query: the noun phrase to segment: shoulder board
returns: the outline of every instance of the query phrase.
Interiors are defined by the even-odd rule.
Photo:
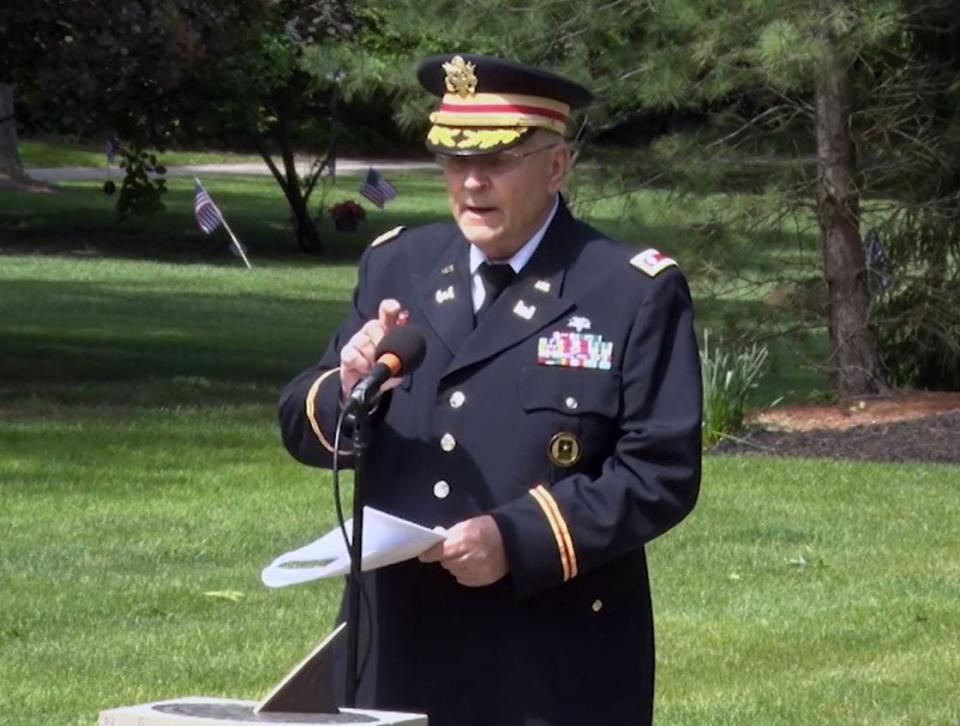
[[[677,262],[671,258],[664,256],[657,250],[652,247],[639,253],[630,259],[630,264],[639,269],[651,277],[654,277],[666,268],[677,266]]]
[[[388,242],[395,238],[407,228],[404,226],[398,226],[380,235],[374,239],[370,245],[372,248]]]

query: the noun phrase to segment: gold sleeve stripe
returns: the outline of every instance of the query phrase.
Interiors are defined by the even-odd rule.
[[[320,387],[326,380],[339,371],[339,367],[326,371],[318,377],[309,390],[306,399],[306,415],[310,425],[320,444],[330,453],[334,453],[334,447],[324,435],[315,417],[315,399]],[[346,450],[341,449],[339,453],[342,455],[352,454],[352,449]]]
[[[559,553],[564,583],[572,578],[569,556],[563,539],[551,508],[544,495],[545,490],[541,485],[529,491],[530,493],[541,507],[555,537]]]
[[[560,511],[556,501],[548,489],[541,485],[537,488],[541,490],[548,507],[552,510],[561,537],[568,555],[570,566],[570,578],[576,577],[578,573],[578,565],[575,551],[567,524]]]

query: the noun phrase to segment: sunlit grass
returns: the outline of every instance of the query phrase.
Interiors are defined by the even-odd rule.
[[[28,168],[89,167],[106,169],[108,165],[105,150],[105,142],[99,145],[62,139],[20,139],[18,146],[23,165]],[[159,154],[161,162],[169,166],[176,165],[188,165],[260,162],[260,157],[256,154],[241,154],[223,151],[169,150]]]

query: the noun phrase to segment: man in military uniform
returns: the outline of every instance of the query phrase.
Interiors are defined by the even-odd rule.
[[[430,527],[445,527],[447,540],[419,558],[365,575],[373,604],[372,653],[357,705],[428,713],[432,726],[543,724],[646,724],[652,720],[654,655],[651,606],[644,545],[683,519],[696,502],[700,475],[700,380],[689,290],[674,261],[655,251],[626,247],[572,218],[560,194],[570,157],[562,136],[570,110],[590,103],[588,90],[556,74],[491,58],[464,54],[429,58],[419,67],[419,82],[442,99],[426,141],[442,165],[454,222],[387,233],[362,255],[352,309],[318,364],[289,383],[280,400],[280,418],[286,447],[300,462],[329,467],[340,404],[372,366],[378,341],[405,317],[425,332],[426,359],[414,373],[391,381],[376,410],[367,481],[368,505]],[[340,460],[349,462],[349,439]]]

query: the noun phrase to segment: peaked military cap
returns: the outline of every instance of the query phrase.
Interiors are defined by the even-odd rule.
[[[425,89],[442,99],[439,107],[430,116],[431,126],[426,139],[426,147],[435,153],[460,156],[496,153],[521,143],[535,128],[542,128],[563,134],[571,110],[588,105],[592,100],[592,94],[584,87],[559,75],[537,68],[490,57],[463,53],[432,56],[421,63],[418,70],[418,80]]]

